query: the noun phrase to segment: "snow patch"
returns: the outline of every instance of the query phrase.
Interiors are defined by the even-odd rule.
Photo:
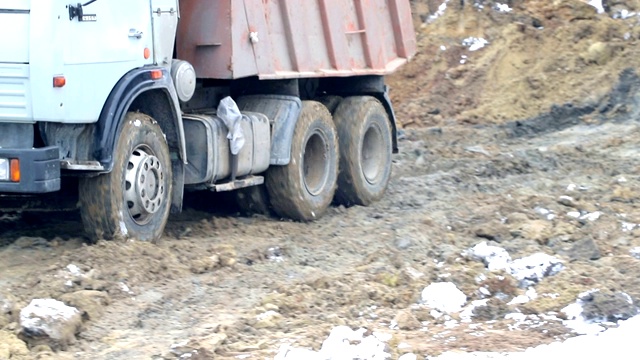
[[[562,261],[550,255],[542,253],[537,253],[520,259],[512,260],[507,251],[503,248],[489,245],[485,242],[482,242],[462,253],[461,255],[474,259],[483,261],[486,267],[491,271],[503,270],[509,273],[519,281],[519,285],[524,288],[538,283],[543,277],[555,275],[564,268]]]
[[[321,349],[317,352],[307,349],[302,349],[294,348],[287,344],[281,346],[274,360],[316,360],[369,359],[373,360],[384,359],[388,359],[392,356],[385,351],[386,344],[374,335],[364,336],[366,329],[362,328],[354,330],[346,326],[338,326],[333,328],[327,339],[323,343]]]
[[[511,9],[508,4],[498,3],[495,4],[495,9],[500,12],[510,12],[512,11],[512,7]]]
[[[520,287],[527,287],[535,284],[547,276],[552,276],[564,269],[564,266],[560,260],[550,255],[543,253],[538,253],[519,259],[513,261],[510,266],[510,272],[520,283]]]
[[[600,13],[604,13],[605,10],[604,9],[602,2],[602,0],[591,0],[587,3],[590,5],[596,8],[597,12]]]
[[[511,258],[508,252],[504,248],[488,245],[486,241],[483,241],[472,248],[464,252],[462,256],[467,256],[477,260],[481,260],[490,271],[507,270],[510,268]]]
[[[467,37],[469,38],[465,38],[462,42],[462,45],[469,48],[469,51],[476,51],[484,47],[490,43],[486,40],[487,39],[476,37]]]
[[[428,17],[425,22],[428,23],[426,24],[431,23],[440,17],[443,16],[447,8],[447,5],[450,0],[444,0],[439,6],[436,12]]]
[[[69,264],[66,268],[72,275],[77,276],[81,276],[82,274],[82,273],[79,267],[73,264]]]
[[[433,283],[424,288],[421,295],[422,302],[428,307],[444,313],[455,313],[460,312],[467,299],[466,295],[456,287],[456,285],[450,282],[442,282],[438,283]]]

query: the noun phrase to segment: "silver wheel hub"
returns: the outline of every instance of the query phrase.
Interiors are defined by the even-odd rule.
[[[382,131],[376,126],[371,126],[366,130],[361,147],[361,157],[360,161],[361,165],[362,173],[365,179],[369,184],[374,185],[379,182],[384,172],[384,168],[386,165],[384,159],[385,154],[384,149],[384,141],[382,135]]]
[[[125,200],[127,204],[130,216],[139,224],[143,224],[149,221],[150,217],[158,211],[162,206],[165,198],[164,175],[163,169],[159,159],[155,156],[145,147],[138,147],[130,155],[125,174]]]
[[[302,179],[307,190],[311,195],[316,196],[322,193],[325,188],[329,178],[329,173],[330,161],[328,157],[328,148],[324,138],[324,134],[319,131],[315,131],[309,138],[305,146],[303,157],[303,175]]]

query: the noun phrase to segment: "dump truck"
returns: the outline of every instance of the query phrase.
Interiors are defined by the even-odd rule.
[[[393,151],[397,151],[396,119],[383,77],[407,62],[415,53],[416,44],[409,0],[91,0],[81,4],[58,0],[0,0],[0,211],[24,211],[40,206],[56,206],[72,194],[90,239],[132,238],[153,241],[162,235],[170,213],[181,212],[185,191],[232,191],[242,209],[303,221],[318,219],[332,203],[366,206],[382,198],[389,182]]]

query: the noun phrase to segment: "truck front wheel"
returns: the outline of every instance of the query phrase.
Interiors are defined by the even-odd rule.
[[[338,147],[335,127],[331,115],[325,106],[315,101],[303,101],[302,109],[294,130],[291,149],[291,162],[287,165],[270,168],[266,178],[266,186],[273,209],[278,215],[296,220],[309,221],[319,218],[326,210],[331,203],[336,189],[338,166]]]
[[[338,181],[338,188],[336,192],[336,202],[346,205],[368,205],[384,196],[390,178],[391,170],[392,143],[390,122],[387,114],[382,104],[372,96],[355,96],[346,98],[341,101],[334,114],[334,119],[340,141],[340,161]]]
[[[144,241],[154,241],[161,237],[168,218],[172,188],[172,176],[169,150],[162,131],[158,124],[151,117],[141,113],[130,112],[126,115],[114,153],[113,171],[94,177],[81,179],[79,186],[80,210],[85,229],[92,240],[121,238],[133,238]]]

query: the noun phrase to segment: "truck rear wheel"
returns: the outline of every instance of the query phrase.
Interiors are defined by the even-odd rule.
[[[296,220],[309,221],[321,217],[331,203],[335,193],[338,169],[338,147],[335,127],[330,114],[326,107],[315,101],[303,101],[302,109],[293,134],[290,163],[285,166],[276,166],[270,169],[266,178],[266,184],[269,196],[273,209],[278,215]]]
[[[115,148],[113,170],[109,173],[90,178],[81,178],[79,186],[80,210],[85,229],[91,239],[133,238],[144,241],[153,241],[160,238],[166,224],[170,207],[170,196],[172,189],[172,176],[169,149],[161,129],[154,119],[144,114],[130,112],[126,116]]]
[[[336,201],[347,206],[354,205],[368,205],[384,196],[390,178],[391,170],[392,143],[390,122],[387,114],[382,104],[372,96],[356,96],[346,98],[340,103],[334,114],[334,118],[340,143],[340,168],[336,193]]]

